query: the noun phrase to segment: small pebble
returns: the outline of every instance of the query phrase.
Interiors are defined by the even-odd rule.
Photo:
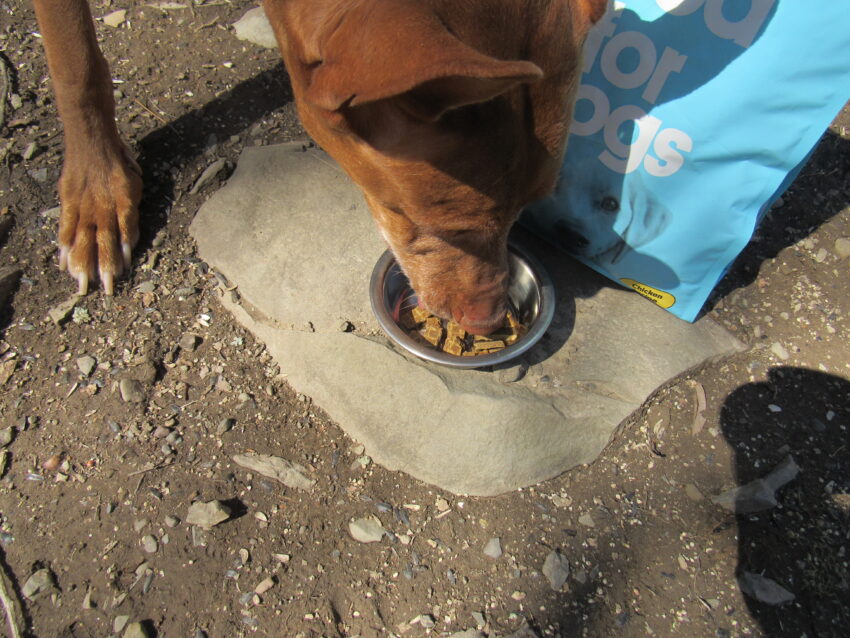
[[[184,333],[181,337],[178,343],[181,349],[187,352],[192,352],[196,349],[199,344],[201,340],[200,336],[190,333]]]
[[[84,376],[88,377],[91,373],[96,365],[96,360],[92,357],[87,355],[80,357],[75,361],[79,370]]]
[[[226,168],[227,162],[224,158],[220,158],[207,167],[198,178],[188,193],[191,195],[195,195],[208,183],[212,181],[220,172]]]
[[[7,447],[13,441],[15,432],[13,425],[0,430],[0,448]]]
[[[560,552],[554,549],[547,557],[542,568],[542,572],[549,582],[552,589],[558,591],[563,587],[570,573],[569,562]]]
[[[436,623],[434,617],[428,614],[424,614],[419,616],[419,623],[423,628],[427,629],[431,629],[435,627]]]
[[[29,143],[22,153],[22,158],[26,161],[28,161],[34,157],[39,149],[35,141]]]
[[[102,17],[103,23],[111,27],[116,28],[121,26],[125,22],[126,18],[127,10],[121,9],[112,12]]]
[[[694,484],[690,483],[685,486],[685,492],[688,498],[693,501],[697,502],[703,500],[703,496],[699,489],[694,485]]]
[[[777,357],[783,361],[789,359],[790,356],[788,352],[782,344],[778,342],[774,342],[771,346],[771,350]]]
[[[837,256],[841,259],[845,259],[850,257],[850,238],[846,238],[842,237],[835,240],[834,249]]]
[[[234,418],[226,418],[221,420],[217,426],[216,431],[216,435],[220,436],[230,431],[234,426],[236,422]]]
[[[123,635],[123,638],[152,638],[151,634],[148,630],[146,626],[141,623],[135,622],[128,625]]]
[[[383,537],[386,531],[378,519],[373,516],[363,518],[359,518],[349,523],[349,531],[352,537],[359,542],[366,543],[379,542]]]
[[[487,543],[484,548],[483,553],[490,558],[497,559],[501,557],[503,552],[501,547],[500,538],[496,537],[492,537]]]
[[[274,578],[270,576],[262,581],[255,587],[254,592],[258,595],[262,595],[270,589],[276,584]]]
[[[476,627],[480,629],[486,625],[486,620],[484,614],[480,612],[474,611],[471,614],[476,624]]]
[[[152,281],[147,281],[140,284],[136,287],[136,291],[143,294],[150,293],[154,292],[155,288],[155,283]]]
[[[70,298],[54,307],[49,310],[48,315],[51,320],[57,325],[60,325],[66,321],[70,317],[81,297],[77,295],[72,295]]]
[[[142,539],[142,547],[145,552],[152,554],[157,552],[158,548],[158,543],[155,537],[151,535],[145,535]]]
[[[116,616],[113,622],[113,632],[117,634],[121,632],[127,625],[129,621],[129,615],[120,615]]]
[[[23,596],[30,600],[34,600],[47,591],[52,590],[55,586],[55,582],[53,574],[45,567],[34,572],[27,580],[21,589]]]
[[[124,401],[130,403],[140,403],[144,401],[145,397],[144,389],[142,385],[139,381],[134,379],[125,378],[120,381],[119,386],[121,396]]]
[[[189,524],[194,525],[207,530],[229,519],[232,512],[230,508],[217,500],[207,502],[195,502],[190,506],[186,520]]]

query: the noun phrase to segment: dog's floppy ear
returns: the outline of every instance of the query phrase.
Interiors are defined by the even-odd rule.
[[[578,0],[577,4],[587,17],[591,25],[594,24],[600,20],[606,12],[608,4],[608,0]]]
[[[490,57],[467,45],[450,32],[437,16],[419,1],[355,0],[324,40],[320,50],[321,60],[317,60],[310,71],[305,97],[308,102],[325,110],[334,111],[346,106],[356,106],[403,95],[402,106],[414,116],[435,121],[447,110],[492,99],[519,83],[532,82],[542,77],[542,70],[532,62],[518,60],[508,61]]]

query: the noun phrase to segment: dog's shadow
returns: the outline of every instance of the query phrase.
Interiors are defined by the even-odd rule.
[[[288,75],[281,61],[272,68],[265,70],[239,84],[206,104],[162,125],[144,136],[135,145],[137,160],[144,174],[144,187],[140,209],[142,219],[139,255],[143,253],[155,235],[167,222],[173,205],[191,185],[179,184],[179,177],[196,159],[209,151],[211,146],[224,142],[248,129],[258,121],[293,102],[293,95]]]

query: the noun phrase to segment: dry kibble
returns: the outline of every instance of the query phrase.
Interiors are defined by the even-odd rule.
[[[422,339],[434,347],[454,356],[475,356],[497,352],[513,344],[528,331],[516,318],[512,313],[508,312],[503,326],[493,334],[488,336],[469,335],[456,321],[441,320],[421,307],[417,306],[401,312],[398,322],[414,339]]]

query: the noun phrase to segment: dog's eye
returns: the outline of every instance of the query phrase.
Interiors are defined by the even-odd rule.
[[[599,206],[603,211],[614,213],[619,211],[620,207],[619,201],[615,198],[611,196],[606,196],[600,201]]]

